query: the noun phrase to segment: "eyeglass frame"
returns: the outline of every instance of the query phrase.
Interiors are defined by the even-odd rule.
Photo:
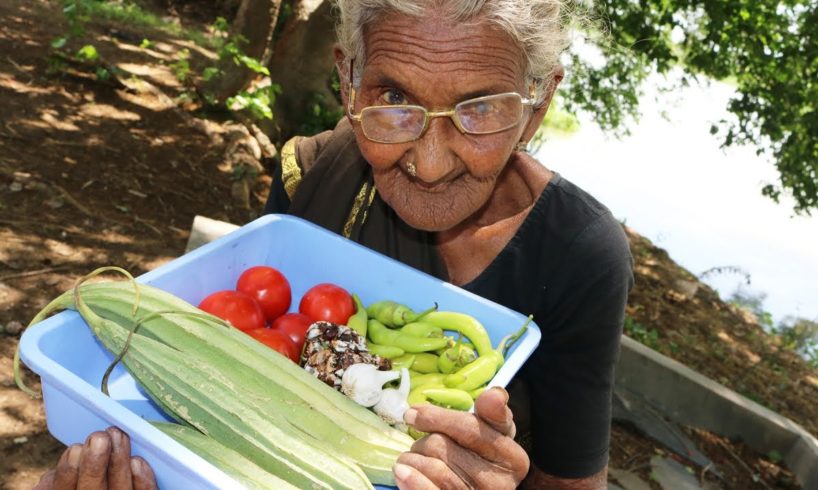
[[[421,109],[425,114],[423,127],[415,138],[409,140],[397,142],[390,142],[371,139],[364,133],[366,137],[372,141],[383,144],[400,144],[409,143],[421,139],[429,127],[431,119],[439,117],[448,117],[462,134],[480,135],[495,134],[509,129],[519,122],[523,115],[522,111],[516,122],[504,128],[488,132],[471,132],[464,128],[457,114],[457,108],[463,104],[477,102],[498,96],[513,95],[519,97],[523,107],[536,105],[534,84],[531,88],[530,97],[526,98],[516,92],[508,92],[483,96],[461,101],[449,110],[439,111],[430,111],[421,105],[405,104],[370,106],[364,107],[358,114],[354,114],[354,105],[356,97],[356,92],[353,85],[354,67],[354,58],[351,58],[348,85],[349,94],[347,108],[347,116],[353,121],[361,123],[364,112],[371,109],[391,108],[404,109]]]

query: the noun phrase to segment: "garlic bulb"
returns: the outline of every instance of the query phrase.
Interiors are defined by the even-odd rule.
[[[405,431],[406,427],[404,423],[404,414],[410,407],[408,401],[408,397],[410,390],[410,379],[408,369],[404,368],[401,371],[401,381],[398,389],[390,388],[384,389],[379,401],[374,405],[374,411],[389,424],[395,426],[397,429]]]
[[[384,384],[399,377],[399,373],[392,371],[379,371],[375,365],[364,363],[358,363],[352,365],[347,368],[343,375],[341,383],[341,391],[357,403],[365,407],[371,407],[377,403],[381,398]]]

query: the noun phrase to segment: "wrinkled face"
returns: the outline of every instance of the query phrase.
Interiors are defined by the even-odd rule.
[[[366,106],[398,104],[420,105],[430,110],[446,110],[465,100],[481,96],[515,91],[525,97],[529,95],[523,54],[511,38],[486,23],[454,24],[430,16],[420,19],[393,14],[373,23],[365,32],[367,56],[354,107],[356,113]],[[488,200],[516,144],[521,138],[532,113],[530,106],[525,106],[521,120],[516,126],[495,134],[473,135],[461,133],[451,119],[443,117],[432,119],[427,130],[420,139],[409,143],[387,144],[370,141],[364,136],[359,124],[353,124],[362,154],[372,167],[378,193],[413,228],[431,231],[449,230],[477,212]],[[409,162],[417,169],[414,177],[406,170]]]

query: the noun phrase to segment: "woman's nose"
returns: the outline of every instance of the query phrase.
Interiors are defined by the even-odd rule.
[[[446,177],[456,168],[457,157],[450,147],[454,138],[463,137],[449,117],[439,117],[431,119],[428,129],[415,144],[415,158],[416,178],[428,184],[434,184],[445,181]]]

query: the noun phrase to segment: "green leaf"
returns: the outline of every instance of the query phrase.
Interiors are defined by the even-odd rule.
[[[214,67],[208,67],[203,70],[202,75],[202,79],[205,81],[209,81],[219,75],[220,75],[220,71],[218,68]]]
[[[229,29],[229,23],[224,17],[218,16],[212,25],[212,29],[217,32],[227,32]]]
[[[52,48],[57,49],[64,47],[67,42],[68,38],[67,36],[63,36],[53,40],[51,43]]]
[[[78,59],[86,61],[95,61],[99,59],[99,55],[96,49],[93,45],[87,44],[89,45],[85,45],[77,51],[76,56]]]
[[[238,60],[245,66],[256,73],[263,74],[269,76],[269,71],[266,67],[262,65],[260,61],[248,56],[244,55],[238,56]]]

